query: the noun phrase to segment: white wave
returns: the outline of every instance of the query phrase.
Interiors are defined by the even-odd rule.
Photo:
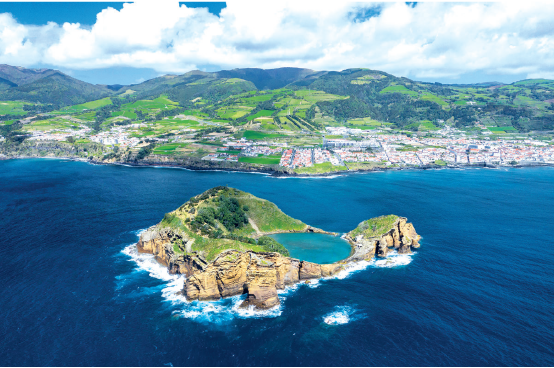
[[[304,284],[311,288],[316,288],[321,285],[320,280],[321,279],[311,279],[313,280],[304,281]]]
[[[146,271],[150,276],[166,282],[160,291],[164,300],[170,304],[172,308],[177,307],[173,314],[180,317],[191,319],[201,322],[209,322],[220,323],[238,318],[275,318],[282,314],[286,297],[297,290],[303,285],[312,288],[318,288],[324,279],[317,279],[304,281],[288,286],[283,290],[278,290],[278,294],[281,304],[271,309],[260,311],[253,308],[239,308],[247,295],[242,295],[211,302],[187,301],[183,293],[184,285],[186,278],[182,275],[176,275],[170,274],[167,268],[156,261],[154,255],[143,253],[139,253],[135,244],[130,244],[121,251],[132,259],[137,265],[137,270]],[[380,268],[388,268],[406,265],[412,261],[412,254],[399,254],[395,251],[391,251],[385,259],[374,259],[370,261],[362,261],[349,264],[337,274],[325,279],[343,279],[358,271],[371,267]],[[341,309],[326,316],[325,323],[330,324],[343,324],[351,320],[351,310],[346,307],[340,307]],[[125,276],[118,276],[119,289],[124,283]],[[151,288],[149,292],[158,292],[159,288]],[[137,236],[145,229],[136,232]]]
[[[282,312],[282,304],[267,310],[256,310],[252,307],[244,308],[239,307],[245,299],[247,295],[242,295],[211,302],[203,301],[184,302],[180,307],[181,309],[174,311],[174,315],[189,319],[195,320],[199,322],[204,322],[221,323],[232,320],[236,318],[274,318],[280,316]],[[281,303],[283,303],[285,298],[279,296]]]
[[[372,262],[364,261],[358,261],[360,262],[355,262],[347,264],[344,269],[340,271],[335,275],[330,277],[331,278],[340,279],[344,279],[354,273],[365,269],[372,264],[370,263]]]
[[[136,236],[140,237],[140,236],[142,233],[143,232],[147,230],[149,228],[145,228],[143,229],[138,230],[134,231],[132,231],[130,232],[136,235]]]
[[[240,308],[241,304],[246,297],[246,295],[237,296],[212,302],[206,302],[196,301],[188,302],[183,294],[184,285],[186,278],[182,275],[173,275],[169,273],[167,268],[156,261],[154,255],[143,253],[139,253],[135,244],[131,244],[121,251],[132,259],[137,265],[137,269],[148,272],[150,276],[166,282],[161,291],[162,298],[173,307],[177,305],[179,309],[173,312],[176,315],[186,318],[209,322],[222,322],[238,318],[271,318],[279,316],[282,312],[282,304],[286,299],[283,295],[279,295],[281,305],[267,310],[259,311],[249,308]],[[125,277],[119,276],[116,278],[121,282]],[[159,290],[155,287],[153,290]]]
[[[322,317],[325,324],[332,325],[339,325],[346,324],[353,320],[356,320],[352,316],[356,310],[350,306],[346,305],[347,306],[337,306],[334,311]]]
[[[233,313],[237,316],[241,318],[248,318],[252,317],[257,318],[274,318],[280,316],[282,312],[282,307],[284,302],[286,298],[283,296],[278,296],[281,304],[272,308],[265,310],[254,310],[253,306],[246,308],[240,308],[241,304],[245,298],[244,296],[240,296],[236,297],[233,297],[234,301],[231,309]]]
[[[164,281],[173,281],[181,275],[170,275],[168,269],[157,262],[152,254],[140,253],[137,251],[136,244],[132,244],[124,248],[123,253],[131,257],[133,261],[137,264],[139,270],[143,270],[148,272],[150,276]]]
[[[408,265],[412,260],[413,254],[398,254],[396,250],[389,252],[385,258],[378,258],[374,257],[372,260],[368,261],[363,260],[361,261],[348,263],[344,268],[336,274],[332,276],[324,278],[322,279],[344,279],[350,276],[354,273],[364,270],[370,267],[377,268],[391,268],[395,267]]]
[[[414,253],[410,254],[399,254],[396,250],[387,254],[386,258],[373,259],[371,262],[373,267],[382,268],[390,268],[407,265],[412,262]]]
[[[302,285],[299,283],[298,283],[290,285],[284,287],[286,288],[282,290],[277,290],[278,295],[283,296],[293,293],[298,290],[298,288]]]

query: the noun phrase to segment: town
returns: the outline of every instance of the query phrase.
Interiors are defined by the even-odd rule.
[[[528,137],[505,136],[492,141],[485,127],[478,122],[474,125],[484,131],[479,137],[472,136],[462,131],[447,126],[431,134],[420,135],[390,130],[377,129],[371,130],[354,129],[343,127],[327,127],[317,135],[321,138],[300,145],[292,143],[293,138],[299,138],[300,134],[272,138],[261,133],[262,139],[237,138],[238,134],[226,133],[203,133],[203,131],[186,128],[168,137],[151,136],[140,138],[141,129],[148,129],[148,124],[143,122],[113,127],[109,130],[94,132],[84,124],[77,124],[67,129],[29,131],[28,141],[65,141],[78,139],[102,144],[109,151],[115,147],[137,149],[153,143],[160,148],[153,151],[153,156],[165,153],[164,145],[188,145],[201,147],[200,152],[209,143],[218,149],[209,151],[201,156],[201,160],[216,161],[246,162],[263,165],[277,165],[284,169],[295,170],[326,165],[328,172],[336,169],[355,170],[361,167],[423,167],[433,165],[445,166],[450,165],[479,165],[550,164],[554,163],[554,145]],[[176,150],[171,152],[174,156],[180,151]]]

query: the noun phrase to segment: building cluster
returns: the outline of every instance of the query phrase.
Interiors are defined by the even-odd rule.
[[[238,155],[236,154],[230,154],[223,152],[219,152],[215,153],[211,153],[203,157],[202,160],[217,161],[232,161],[237,162],[238,160]]]
[[[76,139],[85,137],[91,130],[90,128],[81,126],[79,130],[67,129],[60,130],[42,131],[31,131],[31,136],[27,139],[31,140],[44,141],[64,141],[71,137]]]
[[[329,150],[316,148],[313,151],[314,164],[318,164],[326,162],[330,162],[333,165],[337,165],[335,166],[341,165],[339,156],[336,155],[330,152]]]
[[[300,149],[296,149],[293,155],[291,168],[295,168],[308,167],[313,165],[313,153],[312,149],[308,149],[302,148]]]
[[[538,141],[530,139],[522,140],[512,140],[484,141],[465,137],[449,138],[422,138],[391,134],[389,135],[375,135],[367,137],[362,141],[350,141],[345,139],[325,141],[327,147],[333,147],[331,151],[324,149],[290,149],[284,152],[281,161],[281,166],[292,168],[310,166],[314,163],[331,162],[336,166],[341,162],[367,162],[382,163],[386,165],[403,165],[418,166],[434,164],[475,164],[506,165],[516,163],[554,163],[554,146]],[[310,163],[310,151],[313,155]]]
[[[335,151],[340,157],[342,161],[347,162],[384,162],[388,161],[386,154],[384,152],[372,153],[361,151],[356,151],[350,150],[340,149]]]
[[[140,141],[140,139],[135,137],[131,137],[129,133],[127,133],[125,127],[115,127],[108,131],[101,132],[89,136],[89,140],[93,142],[100,143],[106,145],[116,145],[133,147],[137,145]]]
[[[283,151],[280,162],[280,166],[291,168],[309,167],[318,164],[329,162],[333,165],[341,165],[341,161],[339,156],[329,151],[330,150],[315,148],[316,149],[308,148],[300,148],[296,149],[288,149]]]
[[[282,148],[272,148],[268,146],[248,146],[241,151],[242,155],[247,156],[255,157],[261,154],[262,155],[266,155],[266,156],[279,154],[283,151]]]
[[[231,149],[236,149],[245,150],[249,148],[259,147],[259,149],[268,152],[275,152],[270,154],[274,154],[282,152],[283,148],[287,148],[287,143],[279,142],[254,141],[243,138],[236,140],[229,137],[222,138],[224,148]],[[277,148],[271,148],[268,146],[275,147]]]
[[[292,163],[293,151],[293,149],[288,149],[284,151],[283,152],[280,160],[280,164],[279,165],[283,167],[290,167]]]
[[[326,127],[325,129],[328,134],[335,135],[355,135],[360,134],[362,133],[362,129],[354,129],[346,127]]]

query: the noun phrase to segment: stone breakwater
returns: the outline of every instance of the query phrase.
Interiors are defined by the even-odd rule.
[[[377,236],[368,237],[361,235],[352,237],[350,232],[344,236],[352,245],[352,255],[345,260],[330,264],[318,264],[287,257],[277,253],[230,250],[223,251],[210,263],[202,255],[191,251],[193,241],[184,232],[166,227],[154,226],[143,232],[137,245],[139,252],[153,254],[160,263],[168,267],[169,272],[173,274],[181,274],[187,277],[183,293],[188,301],[212,301],[237,295],[248,294],[241,306],[246,307],[252,306],[257,309],[268,309],[280,304],[277,290],[283,290],[286,286],[312,279],[317,279],[334,275],[345,268],[348,264],[377,257],[385,257],[389,251],[394,250],[401,254],[411,253],[412,248],[418,248],[420,236],[416,233],[414,227],[403,217],[399,217],[389,230]],[[176,246],[180,252],[175,251]]]

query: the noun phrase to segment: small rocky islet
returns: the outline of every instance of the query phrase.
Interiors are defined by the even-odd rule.
[[[344,235],[352,248],[349,258],[330,264],[319,264],[291,258],[287,249],[267,234],[313,232],[337,235],[308,225],[283,213],[275,204],[234,188],[221,186],[210,189],[192,198],[173,212],[167,213],[161,222],[141,233],[137,246],[139,252],[153,254],[158,262],[167,267],[171,274],[181,274],[187,277],[183,292],[188,301],[213,301],[232,296],[248,294],[241,307],[253,307],[257,309],[268,309],[280,304],[277,292],[292,284],[334,275],[352,263],[385,256],[394,249],[400,254],[411,253],[413,248],[418,248],[420,237],[406,218],[394,215],[382,216],[363,221],[355,229]]]

